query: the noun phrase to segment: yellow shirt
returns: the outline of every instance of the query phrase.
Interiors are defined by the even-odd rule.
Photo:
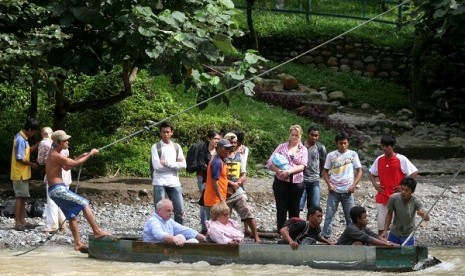
[[[31,167],[22,163],[17,161],[16,157],[21,157],[25,161],[30,161],[30,149],[27,135],[21,130],[15,137],[13,144],[11,160],[11,170],[10,179],[14,181],[21,180],[27,180],[31,178]],[[23,152],[19,151],[17,153],[16,148],[18,143],[24,144]]]

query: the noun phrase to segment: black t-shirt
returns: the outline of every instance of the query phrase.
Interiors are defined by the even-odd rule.
[[[296,240],[299,235],[305,230],[307,222],[305,221],[300,221],[294,223],[287,226],[289,230],[289,234],[291,238],[295,241],[300,244],[304,238],[309,237],[314,239],[317,241],[321,240],[320,239],[321,233],[321,228],[319,225],[313,229],[310,225],[306,233],[298,240]]]

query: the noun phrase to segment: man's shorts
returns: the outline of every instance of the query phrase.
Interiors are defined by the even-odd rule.
[[[388,211],[387,206],[380,203],[376,203],[377,215],[377,224],[378,230],[384,230],[385,223],[385,219]]]
[[[400,245],[401,245],[405,242],[408,237],[409,236],[405,237],[397,236],[390,231],[388,235],[388,236],[387,240],[391,242],[396,243]],[[415,244],[415,238],[413,235],[405,245],[406,246],[414,246]]]
[[[254,219],[252,207],[248,204],[247,199],[247,198],[244,193],[242,196],[238,197],[238,199],[232,202],[228,203],[228,206],[236,211],[243,222],[244,221],[250,219]]]
[[[28,198],[30,197],[29,188],[29,182],[21,179],[22,180],[17,180],[13,181],[13,189],[15,194],[15,198]]]
[[[89,201],[82,197],[69,190],[66,185],[62,183],[63,184],[56,184],[48,187],[49,197],[53,200],[62,211],[68,220],[73,218],[79,214],[88,204],[89,206]]]

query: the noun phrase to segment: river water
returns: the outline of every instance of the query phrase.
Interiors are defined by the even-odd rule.
[[[359,276],[378,275],[394,275],[394,273],[358,271],[338,271],[318,270],[303,266],[269,265],[234,265],[212,266],[205,262],[190,264],[179,264],[168,262],[157,264],[114,262],[98,260],[89,258],[85,255],[74,251],[68,247],[61,247],[45,246],[21,256],[14,256],[22,251],[0,249],[0,275],[4,276],[15,275],[57,275],[70,276],[77,275],[81,276],[94,275],[145,275],[216,275],[220,274],[224,276],[241,274],[246,275],[315,275],[319,274],[330,275],[350,276],[355,275]],[[404,273],[402,275],[465,275],[465,248],[429,248],[430,255],[434,256],[443,261],[440,265],[419,271]]]

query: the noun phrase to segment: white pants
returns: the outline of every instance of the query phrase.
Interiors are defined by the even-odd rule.
[[[53,200],[50,197],[48,193],[48,185],[47,178],[45,175],[44,181],[46,185],[46,193],[47,203],[45,213],[46,217],[45,228],[46,231],[54,231],[59,230],[60,226],[64,228],[64,221],[67,219],[63,213]],[[66,170],[62,169],[62,178],[64,182],[68,189],[71,183],[72,183],[72,179],[71,170]],[[60,154],[66,157],[69,157],[69,152],[67,149],[61,151]]]
[[[64,214],[56,204],[50,197],[48,193],[48,183],[46,186],[46,193],[47,203],[45,211],[46,218],[45,225],[45,230],[48,231],[54,231],[58,230],[60,226],[64,227],[63,223],[66,219]],[[70,187],[67,184],[68,188]]]
[[[385,223],[385,219],[388,211],[387,206],[379,203],[376,203],[377,215],[377,226],[379,231],[385,230],[384,229]]]

